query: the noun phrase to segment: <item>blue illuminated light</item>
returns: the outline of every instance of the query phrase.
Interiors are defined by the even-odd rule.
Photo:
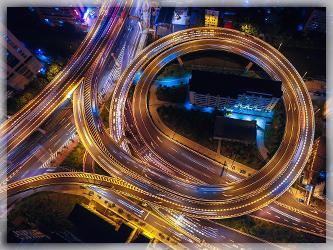
[[[212,113],[212,111],[215,109],[211,107],[206,107],[201,109],[203,110],[201,111],[205,112]]]
[[[57,10],[59,10],[59,8],[54,8]]]
[[[59,23],[63,23],[63,21],[59,21]]]
[[[49,22],[49,19],[45,19],[46,22]]]
[[[301,23],[298,27],[298,31],[302,31],[303,29],[303,25]]]

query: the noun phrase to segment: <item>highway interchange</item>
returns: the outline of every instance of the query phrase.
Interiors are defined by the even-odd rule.
[[[147,193],[146,190],[147,185],[145,184],[149,183],[150,185],[150,181],[155,179],[156,181],[157,179],[156,184],[161,184],[160,179],[158,178],[156,179],[156,174],[157,174],[155,170],[146,170],[145,173],[149,176],[147,179],[137,175],[141,175],[143,170],[146,168],[138,166],[143,163],[141,162],[137,163],[135,159],[125,154],[127,153],[122,151],[121,150],[114,141],[111,140],[108,136],[103,136],[99,130],[98,132],[98,123],[99,121],[98,116],[98,112],[94,114],[93,110],[91,112],[93,115],[93,119],[92,121],[95,127],[96,132],[95,130],[94,136],[93,138],[88,136],[93,143],[92,147],[96,148],[90,151],[88,146],[88,148],[89,152],[93,152],[93,150],[100,151],[95,153],[92,154],[96,161],[107,169],[111,172],[113,176],[117,176],[116,172],[111,169],[108,165],[109,164],[114,164],[114,160],[116,160],[120,162],[118,163],[125,164],[122,162],[125,162],[127,168],[129,167],[128,164],[131,163],[133,164],[133,168],[134,169],[130,170],[134,172],[129,172],[129,169],[124,171],[126,175],[129,175],[133,177],[125,177],[126,182],[122,182],[124,186],[119,186],[119,190],[121,190],[125,193],[131,193],[139,197],[152,202],[157,201],[158,206],[165,207],[173,209],[182,211],[184,213],[186,213],[191,214],[195,216],[206,217],[214,217],[221,216],[217,214],[216,215],[215,211],[209,211],[205,212],[204,210],[198,210],[204,212],[201,214],[197,214],[197,207],[194,208],[186,211],[183,211],[182,210],[182,206],[176,206],[174,205],[175,201],[179,202],[183,204],[183,199],[176,196],[180,194],[175,194],[174,197],[171,197],[171,200],[165,199],[168,197],[162,196],[161,196],[160,190],[158,193],[154,192],[157,196],[153,197],[150,195],[146,195],[146,197],[140,197],[144,194],[142,193]],[[146,101],[147,88],[147,86],[145,90],[143,86],[141,93],[140,91],[136,91],[135,96],[135,98],[140,98],[143,100],[133,103],[137,103],[137,104],[141,103],[142,104],[137,106],[139,107],[134,107],[134,111],[136,108],[140,110],[138,113],[134,112],[134,115],[136,115],[135,120],[136,125],[141,124],[146,124],[142,127],[137,130],[140,132],[141,136],[149,149],[160,157],[164,160],[168,160],[168,166],[173,166],[180,165],[178,161],[184,162],[188,161],[192,156],[192,159],[195,159],[195,161],[191,160],[191,161],[186,163],[188,167],[190,164],[191,166],[195,165],[200,165],[198,166],[194,166],[196,170],[202,168],[202,164],[205,164],[213,169],[220,169],[220,166],[213,162],[207,159],[201,157],[186,149],[185,149],[176,143],[175,142],[171,142],[168,140],[162,135],[157,131],[156,132],[156,128],[152,127],[152,125],[147,116],[141,115],[143,114],[147,111],[146,106]],[[306,92],[301,92],[305,90],[304,89],[299,93],[295,92],[294,86],[289,89],[291,93],[290,97],[285,91],[284,98],[285,103],[292,103],[288,108],[288,112],[290,119],[294,119],[292,121],[297,123],[293,125],[291,123],[287,123],[291,126],[287,129],[287,132],[290,131],[289,135],[285,137],[284,143],[281,145],[284,146],[285,144],[287,149],[287,145],[292,145],[293,142],[295,144],[294,145],[300,141],[297,141],[298,138],[292,138],[292,137],[295,133],[297,136],[300,135],[304,137],[303,144],[300,143],[302,149],[303,148],[309,148],[311,147],[312,139],[312,131],[313,127],[312,120],[312,109],[311,104],[309,107],[309,102],[307,102],[309,98]],[[202,43],[206,44],[205,43],[214,36],[210,30],[207,30],[203,29],[204,31],[203,33],[207,31],[206,35],[204,34],[199,34],[204,36],[203,39],[205,39],[205,42],[201,42],[201,44],[200,45],[200,41],[202,37],[199,37],[198,33],[193,36],[197,38],[194,38],[193,41],[190,41],[190,36],[185,38],[184,37],[172,38],[169,37],[159,42],[159,44],[164,44],[160,46],[161,50],[157,52],[156,53],[156,57],[157,56],[162,54],[165,52],[164,49],[171,48],[175,49],[176,52],[179,57],[182,53],[187,53],[193,51],[194,46],[198,46],[197,49],[207,49],[206,45],[202,46]],[[117,100],[122,100],[122,103],[118,101],[119,102],[115,101],[111,104],[116,108],[118,108],[119,109],[114,109],[118,115],[119,116],[115,118],[119,120],[116,122],[117,126],[116,127],[117,129],[113,131],[112,136],[117,140],[119,140],[123,132],[122,130],[123,128],[123,117],[122,115],[123,111],[124,103],[128,87],[131,82],[135,77],[133,74],[132,79],[130,76],[127,80],[127,82],[124,82],[123,88],[122,90],[119,84],[116,90],[117,91],[118,90],[119,91],[119,95],[113,95],[116,96],[122,97]],[[167,53],[165,53],[166,57],[163,58],[162,56],[158,59],[156,59],[152,62],[149,60],[145,66],[140,65],[140,66],[137,70],[137,72],[139,72],[145,76],[141,78],[146,78],[146,81],[138,81],[138,84],[142,83],[143,84],[147,84],[148,87],[150,83],[152,78],[157,71],[158,73],[158,66],[156,69],[156,62],[160,62],[157,60],[163,61],[163,65],[158,65],[160,69],[166,63],[170,60],[174,59],[176,57],[168,57]],[[290,79],[284,78],[285,76],[279,72],[275,72],[274,70],[280,70],[281,66],[285,66],[285,64],[277,65],[275,65],[274,60],[272,63],[271,61],[269,66],[263,66],[264,70],[265,68],[271,76],[276,79],[281,79],[284,83],[287,89],[290,87],[285,84],[290,83],[297,84],[300,79],[299,75],[297,73],[293,68],[292,66],[287,64],[288,67],[291,67],[286,70],[296,75],[291,75]],[[295,167],[291,166],[285,166],[284,170],[285,172],[284,173],[288,173],[288,167],[293,170],[295,170],[291,172],[292,174],[284,181],[285,185],[278,190],[277,190],[279,194],[274,194],[274,196],[272,197],[267,197],[265,204],[269,203],[269,202],[278,197],[278,195],[287,189],[289,184],[293,182],[291,181],[294,180],[300,172],[305,161],[307,157],[307,155],[306,154],[302,152],[302,155],[301,159]],[[218,49],[227,50],[234,46],[232,49],[234,53],[239,53],[246,57],[250,57],[251,60],[253,60],[253,54],[245,54],[249,52],[243,52],[240,50],[244,44],[236,44],[237,41],[235,41],[235,44],[230,44],[230,42],[225,39],[220,39],[226,44],[221,43],[220,47],[216,47],[217,45],[215,38],[214,38],[210,45],[211,46],[211,50],[213,46],[214,47],[213,49]],[[27,135],[31,133],[35,130],[31,124],[28,125],[30,126],[31,126],[31,130],[29,130],[26,132],[22,132],[22,136],[19,132],[20,131],[24,131],[25,126],[27,126],[27,125],[23,126],[23,124],[28,123],[29,123],[29,121],[29,120],[33,120],[35,119],[26,119],[25,123],[24,121],[23,123],[24,118],[27,115],[22,114],[24,115],[20,117],[23,119],[20,119],[19,115],[18,115],[13,118],[13,122],[18,121],[16,124],[20,125],[16,127],[24,126],[20,130],[14,130],[18,132],[17,136],[13,136],[16,138],[19,138],[19,141],[23,140]],[[223,200],[223,196],[221,200],[219,196],[215,192],[203,194],[205,193],[201,192],[200,193],[200,197],[197,192],[192,192],[196,190],[185,190],[185,192],[191,192],[189,193],[188,193],[190,198],[201,197],[216,202],[217,200],[215,199],[218,199],[218,201]],[[178,189],[182,182],[182,181],[186,179],[186,176],[184,179],[184,175],[182,176],[176,177],[175,180],[171,180],[164,182],[166,183],[164,184],[168,186],[168,188],[172,188]],[[4,136],[5,134],[7,137],[6,131],[10,131],[10,128],[7,128],[2,126],[1,128],[1,132],[4,131],[1,135],[0,137],[2,142],[1,149],[2,147],[6,148],[7,144],[6,145],[7,141],[5,140],[9,138]],[[102,153],[104,154],[101,155],[107,155],[109,159],[110,155],[108,154],[110,153],[112,157],[116,157],[110,161],[110,159],[105,160],[105,162],[111,162],[106,164],[102,162],[103,158],[99,159],[98,156],[101,152],[100,153],[101,148],[105,147],[108,150]],[[79,177],[78,176],[79,180],[74,178],[69,181],[69,178],[65,181],[60,178],[59,179],[54,182],[56,183],[66,183],[70,182],[77,183],[85,182],[87,181],[81,179],[86,177]],[[231,183],[234,185],[239,185],[240,189],[246,186],[246,189],[251,186],[251,183],[253,183],[253,179],[249,178],[244,183],[240,182],[236,183]],[[188,182],[190,183],[185,183],[185,185],[189,185],[186,187],[191,187],[190,189],[194,188],[193,187],[193,183],[195,183],[198,179],[202,179],[202,177],[199,173],[197,176],[187,176],[193,180]],[[239,194],[231,189],[226,189],[224,195],[232,195],[232,198],[238,200],[236,199],[240,198]],[[90,67],[92,74],[96,73],[95,72],[96,68],[91,69],[92,64],[91,62],[88,66],[84,68],[86,69],[83,74],[76,78],[80,80],[82,79],[82,75],[84,75],[90,70],[88,70]],[[174,173],[175,172],[163,171],[165,172],[158,174],[163,176],[162,180],[166,178],[170,179]],[[79,98],[79,92],[80,88],[82,92],[83,85],[82,84],[75,94],[78,94],[73,96],[73,100],[74,104],[78,104],[80,102],[75,98]],[[237,36],[242,38],[243,39],[247,40],[251,40],[250,42],[250,43],[254,42],[253,43],[260,42],[256,40],[253,42],[252,40],[253,38],[243,35],[245,34],[237,33]],[[288,156],[284,156],[289,159],[287,160],[292,163],[292,156],[295,155],[295,149],[289,149],[291,152],[288,151]],[[185,39],[179,42],[180,46],[177,47],[174,43],[174,40],[172,40],[172,44],[168,44],[168,39],[170,39]],[[73,82],[71,86],[72,87],[68,87],[69,90],[64,93],[62,93],[62,100],[66,98],[73,88]],[[167,152],[169,157],[162,156],[164,155],[157,150],[161,147],[161,149],[163,148],[162,146],[166,147],[163,149],[169,150],[165,152]],[[53,183],[51,182],[45,182],[45,178],[41,177],[39,177],[41,182],[37,185],[48,185]],[[81,117],[86,117],[85,111],[82,110],[83,105],[81,105],[75,106],[74,109],[83,111],[82,115],[84,115]],[[11,151],[12,150],[7,150],[9,151],[2,151],[0,152],[5,154],[1,155],[2,159],[3,159],[7,156],[8,156]],[[43,118],[40,118],[45,121],[46,117],[48,117],[49,114],[50,116],[50,112],[46,110],[44,111],[43,109],[44,114]],[[248,212],[253,210],[253,211],[264,205],[257,206],[256,204],[256,206],[252,206],[253,208],[252,210],[247,208],[246,212],[243,213],[248,213]],[[299,117],[302,112],[297,112],[299,108],[300,110],[305,109],[306,111],[307,112],[303,113],[307,115],[303,117]],[[151,126],[152,130],[149,130],[150,134],[147,135],[144,131],[146,130],[145,126]],[[159,135],[159,137],[157,137],[164,141],[163,142],[159,142],[161,141],[155,137],[157,139],[148,138],[150,137],[154,137],[153,134],[157,132],[159,134],[155,134],[155,135]],[[92,102],[95,102],[97,93],[92,94],[91,92],[89,93],[92,98]],[[15,145],[19,145],[19,142],[15,142],[14,138],[10,145],[15,149]],[[33,187],[33,182],[28,181],[30,182],[26,182],[26,186],[24,189],[29,187]],[[215,182],[209,178],[208,178],[203,182],[209,184],[211,184]],[[79,127],[83,125],[78,125],[77,120],[79,120],[79,118],[75,116],[74,118],[79,131],[81,128]],[[302,127],[297,124],[302,124],[302,126],[303,131],[298,131],[298,133],[291,132],[294,130],[292,129],[298,130]],[[94,53],[96,59],[99,55],[101,57],[101,51],[105,52],[105,50],[104,49],[99,51],[100,53]],[[161,185],[157,185],[155,186],[159,191],[161,187],[164,192],[165,190]],[[270,173],[270,176],[277,176],[278,174],[278,170],[276,169],[277,172],[273,173]],[[105,185],[105,183],[103,184],[102,182],[102,184],[97,181],[98,182],[95,181],[91,182],[96,184],[94,185]],[[173,161],[170,159],[173,159],[170,155],[176,156],[177,161]],[[136,61],[129,68],[134,68],[134,66],[138,66]],[[141,54],[144,59],[146,58],[145,54],[148,50],[148,49],[143,53]],[[142,187],[138,189],[134,187],[136,186],[140,186],[141,185],[145,185],[143,189]],[[129,190],[124,187],[129,187],[127,186],[132,186],[130,187],[136,190]],[[124,173],[120,172],[120,178],[124,178]],[[187,40],[189,40],[188,42],[192,42],[192,44],[191,45],[185,44],[185,40],[187,43]],[[231,36],[235,34],[226,34],[229,32],[224,31],[220,33],[226,32],[227,33],[222,35],[229,35]],[[262,178],[260,176],[265,176],[265,173],[259,173],[259,177]],[[303,101],[298,103],[297,98],[302,98],[300,99],[301,101],[304,97]],[[37,120],[35,124],[34,122],[34,126],[38,127],[38,125]],[[192,31],[187,31],[180,35],[179,36],[183,35],[187,32],[194,32]],[[74,87],[79,84],[77,83],[79,82],[74,82]],[[143,72],[142,68],[145,68],[147,73]],[[214,31],[216,34],[221,31],[218,30]],[[283,57],[281,61],[285,63],[285,59]],[[87,126],[83,126],[83,130],[87,129]],[[105,145],[98,145],[101,141]],[[186,151],[186,155],[190,153],[190,157],[184,155]],[[257,59],[257,63],[260,64],[260,59]],[[63,101],[59,101],[59,102],[58,106],[60,106],[62,102]],[[168,189],[167,192],[174,192],[170,189]],[[151,57],[147,57],[149,58],[153,59],[155,56],[151,56]],[[173,52],[168,51],[169,55],[173,53]],[[294,159],[295,161],[293,162],[298,162],[296,161],[300,158]],[[187,46],[191,47],[190,48],[190,50],[188,47],[186,52],[186,48]],[[138,169],[138,171],[135,170],[135,165]],[[275,53],[272,57],[274,58],[276,56]],[[123,76],[123,77],[128,73],[125,72]],[[90,106],[92,110],[93,104],[90,105]],[[38,111],[38,107],[41,107],[37,105],[36,108]],[[285,148],[280,148],[280,152],[281,151]],[[270,55],[269,52],[265,52],[268,53],[266,56]],[[170,150],[170,148],[176,149],[170,151]],[[304,86],[297,86],[299,87],[304,88]],[[81,100],[83,100],[83,96],[81,96]],[[294,97],[296,101],[290,101],[293,100]],[[87,141],[90,139],[87,139],[86,143],[90,143]],[[67,175],[69,176],[72,174],[68,173]],[[275,182],[275,186],[279,186]],[[91,127],[92,131],[95,128]],[[98,144],[96,143],[95,145],[95,143],[97,139]],[[226,215],[227,216],[230,216],[230,213]],[[148,69],[149,64],[151,68]],[[141,112],[140,116],[137,114]],[[252,191],[248,193],[255,193]],[[299,95],[303,95],[303,98],[302,96],[296,96]],[[88,130],[89,134],[90,133],[92,132]],[[285,174],[284,176],[288,176],[289,175]],[[257,56],[260,58],[260,54]],[[136,82],[139,79],[135,79]],[[44,98],[40,98],[41,101]],[[301,123],[300,119],[303,119]],[[113,150],[117,152],[115,154]],[[115,169],[115,170],[119,172],[119,170]],[[255,179],[258,177],[252,177]],[[227,201],[230,198],[226,198]],[[288,78],[290,75],[287,74]],[[149,136],[145,138],[144,137],[144,136]],[[107,186],[110,187],[109,183]],[[137,60],[140,56],[136,58]],[[32,113],[37,114],[37,113],[32,112]],[[110,139],[112,144],[110,144]],[[177,154],[179,153],[177,152],[183,152],[181,153]],[[138,183],[139,180],[141,184]],[[129,183],[133,185],[131,185],[127,184]],[[257,48],[252,48],[255,49],[259,49]],[[305,106],[303,108],[302,104],[303,105]],[[9,123],[6,123],[7,124],[7,127]],[[169,175],[166,173],[169,172]],[[89,181],[89,178],[86,179]],[[255,189],[255,186],[252,188]],[[273,48],[269,48],[270,50]],[[32,105],[31,103],[28,105]],[[106,132],[102,132],[107,134]],[[118,167],[117,165],[114,167]],[[156,194],[160,193],[160,195]],[[196,202],[193,204],[197,204]],[[254,51],[250,51],[253,52],[254,54]],[[109,113],[112,114],[113,112]],[[104,130],[103,126],[102,129]],[[120,170],[123,171],[121,168]],[[208,202],[204,202],[207,203],[208,205]],[[250,45],[253,46],[253,44]],[[158,45],[157,48],[159,48]],[[179,51],[176,50],[179,49]],[[147,78],[151,77],[150,78],[150,79]],[[85,136],[84,139],[86,139]],[[99,138],[99,139],[96,138],[100,137]],[[268,167],[265,168],[268,169]],[[209,186],[206,187],[209,188]],[[20,190],[24,190],[22,189],[20,189]],[[221,215],[223,216],[225,216],[225,215]],[[182,44],[184,43],[185,45]],[[169,45],[164,45],[167,44]],[[249,49],[248,47],[247,50]],[[144,61],[143,59],[142,62]],[[27,111],[30,112],[32,111]],[[296,114],[293,113],[295,112]],[[292,117],[295,116],[297,117]],[[79,133],[81,136],[80,132]],[[160,150],[163,151],[164,151],[164,150]],[[248,183],[250,184],[245,184]]]

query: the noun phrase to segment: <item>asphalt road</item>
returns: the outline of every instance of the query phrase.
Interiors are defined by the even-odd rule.
[[[243,34],[228,34],[232,31],[227,30],[220,33],[216,32],[214,36],[220,35],[225,36],[225,40],[221,41],[223,49],[230,48],[230,36],[233,38],[232,51],[249,57],[260,65],[261,64],[274,79],[280,79],[284,84],[285,92],[284,101],[289,104],[287,114],[287,124],[286,135],[287,141],[282,143],[279,151],[280,155],[274,157],[269,164],[272,168],[266,167],[255,176],[257,181],[252,177],[234,184],[231,189],[225,190],[223,194],[207,191],[211,194],[204,194],[205,197],[219,203],[221,213],[221,200],[231,200],[224,197],[230,193],[232,197],[245,196],[240,198],[244,199],[233,201],[240,204],[232,210],[242,210],[248,213],[261,207],[252,206],[254,203],[267,204],[283,193],[296,178],[300,172],[307,157],[305,150],[310,149],[312,144],[312,130],[313,126],[312,113],[312,107],[308,97],[306,89],[301,79],[285,59],[270,47],[265,44],[258,45]],[[174,34],[168,43],[173,45],[173,49],[168,50],[147,67],[140,64],[135,69],[145,68],[140,71],[141,79],[149,83],[156,72],[156,68],[160,68],[165,64],[175,58],[175,55],[180,55],[181,48],[189,53],[194,50],[207,49],[207,44],[208,40],[206,36],[204,42],[196,41],[191,42],[177,46],[174,44],[176,40],[187,39],[191,35],[197,38],[199,31],[195,35],[193,30],[187,30],[187,31],[179,33],[177,38]],[[127,94],[126,90],[121,89],[122,85],[116,89],[116,98],[114,102],[113,110],[118,112],[117,106],[124,107],[118,103],[125,102],[123,97]],[[171,183],[167,180],[158,180],[159,187],[163,186],[175,190],[174,193],[179,193],[179,185]],[[191,187],[188,191],[189,186],[183,184],[183,190],[186,189],[186,195],[183,197],[199,197],[196,189]],[[152,53],[162,46],[167,38],[166,36],[164,40],[160,38],[154,46]],[[134,67],[129,67],[126,80],[134,78]],[[132,64],[133,66],[144,60],[150,55],[146,53],[142,53],[142,57],[136,60]],[[224,211],[227,216],[234,214],[241,215],[235,211],[231,212],[229,201],[228,207]],[[146,112],[146,103],[142,103],[140,107],[140,114]],[[143,136],[149,136],[154,131],[146,128]],[[297,109],[302,108],[305,115],[302,120]],[[216,40],[212,38],[211,48],[217,49]],[[118,153],[114,150],[116,154],[114,156],[117,161],[123,162],[122,157],[117,158]],[[147,96],[143,88],[138,88],[142,96]],[[277,182],[277,176],[285,178],[281,183]],[[183,209],[183,212],[197,213],[190,209]],[[140,178],[150,185],[157,185],[156,181],[153,183]],[[274,54],[272,59],[267,57],[267,53]],[[140,125],[147,126],[148,123],[142,124],[144,118],[140,120]],[[263,177],[273,182],[262,182]],[[266,191],[266,195],[257,193],[262,190]],[[217,213],[209,212],[209,216],[217,215]],[[208,213],[197,212],[207,217]],[[152,74],[149,70],[149,67],[155,70]],[[295,87],[300,92],[295,95]],[[301,137],[298,136],[302,127],[302,132]],[[248,203],[243,202],[249,197]],[[116,129],[121,133],[121,127]],[[300,83],[295,80],[298,76]],[[297,100],[301,100],[301,107]],[[207,37],[211,35],[209,30]],[[149,72],[148,74],[143,76],[145,72]],[[299,138],[303,139],[299,142],[297,142]],[[199,47],[195,47],[196,42]],[[264,64],[261,60],[266,60]],[[286,70],[281,70],[284,66]],[[120,122],[115,125],[120,126]],[[251,54],[247,53],[250,49]],[[296,148],[297,143],[300,147]],[[141,100],[147,100],[142,97]],[[257,47],[260,51],[256,51]],[[290,81],[293,77],[294,81]],[[149,179],[153,179],[151,175]]]

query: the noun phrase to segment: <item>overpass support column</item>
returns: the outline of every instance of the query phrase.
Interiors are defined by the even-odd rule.
[[[177,59],[181,67],[182,65],[183,67],[183,62],[179,56],[178,55]]]
[[[38,131],[45,135],[46,133],[46,131],[40,128],[37,128]]]
[[[122,135],[118,143],[119,147],[123,141],[125,138],[125,137],[126,136]]]
[[[111,55],[113,58],[115,62],[117,68],[120,68],[120,65],[117,59],[114,55],[114,53],[111,53]]]
[[[138,20],[139,22],[140,20],[140,18],[136,16],[128,15],[129,18]]]
[[[251,67],[253,64],[253,62],[250,62],[246,67],[244,73],[248,73],[247,72]]]

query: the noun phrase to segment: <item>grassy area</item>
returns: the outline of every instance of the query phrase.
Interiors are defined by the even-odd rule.
[[[128,94],[128,98],[131,103],[132,103],[133,99],[134,92],[135,90],[135,86],[137,85],[132,84],[130,87]]]
[[[105,171],[96,161],[94,164],[94,170],[96,174],[104,175],[106,176],[110,176],[110,174]]]
[[[67,157],[62,161],[61,166],[65,166],[79,171],[83,171],[83,158],[86,150],[82,143],[80,141],[79,143]]]
[[[175,108],[171,106],[161,106],[156,109],[159,115],[164,124],[172,130],[181,135],[211,150],[216,151],[217,149],[217,140],[212,139],[214,131],[214,117],[212,113],[206,113],[198,111]]]
[[[72,194],[42,191],[25,198],[17,204],[13,210],[12,209],[8,215],[9,223],[19,216],[25,217],[31,222],[32,222],[41,228],[46,228],[47,230],[54,231],[62,232],[66,230],[70,231],[73,227],[72,223],[67,219],[75,204],[77,203],[81,204],[82,203],[87,204],[90,202],[87,198],[77,195]]]
[[[221,144],[221,155],[225,156],[231,159],[235,159],[235,161],[245,165],[252,168],[256,170],[260,170],[264,165],[264,160],[258,149],[256,144],[248,144],[237,142],[222,141]]]
[[[161,106],[156,110],[164,124],[172,130],[181,135],[213,151],[217,151],[217,140],[212,139],[214,131],[215,119],[216,112],[224,114],[220,111],[216,111],[212,113],[207,113],[198,111],[181,109],[172,107]],[[221,148],[221,155],[234,159],[234,156],[236,161],[252,168],[258,170],[263,166],[264,160],[260,154],[256,145],[247,144],[239,142],[234,142],[222,141]]]
[[[156,96],[158,100],[171,102],[178,103],[184,103],[186,98],[188,89],[188,85],[186,84],[179,84],[181,85],[177,85],[170,87],[163,86],[163,88],[161,85],[158,87],[156,92]]]
[[[109,98],[106,103],[105,103],[102,111],[100,115],[104,126],[107,128],[109,128],[109,110],[113,94],[113,92],[112,92]]]
[[[314,197],[313,196],[310,200],[310,205],[318,208],[324,211],[326,210],[326,202],[325,200]]]
[[[324,117],[323,112],[325,108],[324,109],[325,101],[323,100],[312,100],[314,110],[315,114],[315,132],[314,139],[316,139],[322,135],[325,129],[324,122]]]
[[[163,71],[157,75],[157,79],[159,80],[165,78],[165,77],[182,78],[191,75],[191,68],[186,66],[185,65],[181,66],[178,64],[172,64],[163,68]]]
[[[284,105],[282,100],[280,100],[276,105],[274,109],[274,113],[272,119],[271,125],[270,126],[266,126],[265,130],[264,141],[265,146],[269,152],[269,156],[273,156],[281,143],[284,133],[286,120],[285,111]]]
[[[131,144],[128,144],[129,149],[131,153],[131,155],[139,159],[142,159],[140,157],[136,152]]]
[[[312,243],[316,242],[321,243],[326,242],[324,238],[319,237],[296,230],[270,222],[248,216],[242,216],[240,217],[227,219],[215,220],[214,221],[220,224],[225,225],[229,227],[234,228],[243,232],[257,237],[265,240],[269,242],[278,243],[305,243],[310,242]]]

